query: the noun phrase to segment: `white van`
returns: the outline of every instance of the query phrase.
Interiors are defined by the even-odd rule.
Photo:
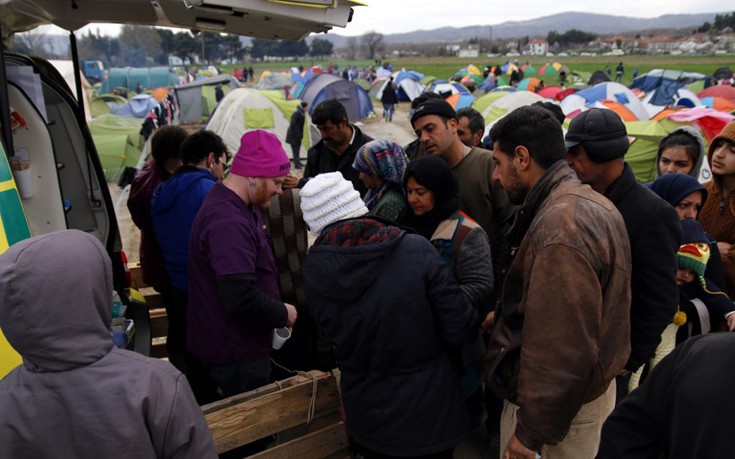
[[[150,320],[147,305],[130,300],[125,260],[113,206],[99,157],[85,120],[84,110],[58,71],[45,59],[0,51],[0,152],[3,156],[0,166],[0,253],[19,239],[64,229],[78,229],[92,234],[102,242],[112,259],[115,288],[128,306],[127,314],[136,324],[134,350],[147,355],[150,351]],[[81,94],[80,72],[74,31],[90,23],[116,23],[187,28],[193,31],[206,30],[253,36],[260,38],[300,40],[312,32],[326,32],[334,26],[345,27],[352,17],[352,6],[363,4],[356,0],[305,0],[272,2],[267,0],[103,0],[86,1],[68,0],[0,0],[0,35],[4,49],[13,34],[30,30],[40,25],[53,24],[69,31],[77,94]],[[0,334],[0,378],[21,361]],[[8,163],[14,164],[15,173],[10,173]]]

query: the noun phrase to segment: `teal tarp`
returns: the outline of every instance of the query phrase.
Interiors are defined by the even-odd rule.
[[[142,68],[127,67],[123,68],[110,68],[107,79],[103,81],[100,89],[100,93],[107,93],[118,87],[124,87],[134,91],[139,81],[144,90],[151,90],[160,87],[172,87],[179,84],[179,77],[168,67],[160,67]]]

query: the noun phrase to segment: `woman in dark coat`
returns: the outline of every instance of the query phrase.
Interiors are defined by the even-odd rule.
[[[384,87],[381,97],[381,101],[383,105],[383,118],[387,121],[391,123],[394,112],[394,105],[398,102],[397,97],[396,90],[393,83],[393,78],[390,76]]]
[[[319,329],[334,346],[341,373],[340,385],[348,430],[358,446],[359,451],[365,458],[412,457],[451,458],[453,449],[469,433],[469,421],[462,402],[458,371],[450,357],[462,346],[475,341],[479,328],[476,312],[468,303],[440,257],[425,239],[367,216],[367,209],[350,182],[337,172],[317,175],[301,189],[301,205],[305,221],[318,236],[308,255],[303,271],[305,293],[310,309]]]

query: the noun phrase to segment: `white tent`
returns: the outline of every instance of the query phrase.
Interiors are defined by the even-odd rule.
[[[72,94],[76,96],[76,85],[74,75],[73,62],[69,60],[49,60],[50,63],[57,69],[64,79],[71,90]],[[90,106],[90,102],[92,95],[92,87],[84,76],[80,71],[79,77],[80,76],[82,88],[83,96],[82,100],[84,105],[85,117],[87,121],[91,120],[92,118]]]
[[[286,136],[291,116],[301,102],[297,100],[286,100],[277,98],[273,92],[264,92],[244,88],[240,88],[232,91],[221,101],[208,123],[206,128],[216,133],[222,137],[230,152],[234,154],[239,149],[241,136],[250,130],[261,129],[271,132],[277,136],[288,156],[291,157],[291,148],[286,142]],[[300,157],[305,159],[308,148],[319,140],[319,135],[307,112],[304,133],[301,145]]]

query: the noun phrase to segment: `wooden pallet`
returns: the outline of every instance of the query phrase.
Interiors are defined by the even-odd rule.
[[[301,459],[340,458],[351,457],[346,429],[340,415],[340,397],[336,379],[332,374],[315,370],[201,407],[212,432],[217,452],[222,453],[272,435],[278,436],[275,445],[251,457],[261,459],[283,459],[297,457]],[[313,408],[313,416],[309,422],[309,413]],[[312,396],[316,382],[316,397]]]

